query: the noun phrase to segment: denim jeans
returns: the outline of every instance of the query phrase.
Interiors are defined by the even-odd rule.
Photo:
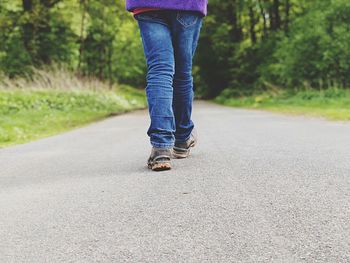
[[[161,10],[142,13],[135,15],[139,26],[148,69],[147,76],[147,83],[146,92],[151,123],[147,133],[149,135],[152,146],[159,148],[172,148],[175,142],[184,142],[188,140],[194,127],[194,124],[191,118],[194,93],[193,89],[192,62],[197,45],[202,22],[202,15],[197,12],[187,11]]]

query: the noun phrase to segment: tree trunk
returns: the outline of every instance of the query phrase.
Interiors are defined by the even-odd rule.
[[[29,12],[32,11],[33,6],[32,1],[33,0],[23,0],[22,3],[23,9],[25,12]]]
[[[253,44],[256,44],[256,39],[257,41],[256,37],[255,28],[256,23],[254,10],[252,5],[250,5],[249,8],[250,25],[250,32],[251,40]]]
[[[274,13],[275,19],[276,29],[280,29],[281,27],[281,19],[279,11],[280,4],[279,0],[274,0]]]
[[[23,43],[25,48],[29,54],[33,57],[33,52],[32,41],[34,37],[34,26],[30,19],[26,19],[25,23],[22,25],[23,35]],[[24,13],[31,13],[33,9],[33,5],[32,0],[23,0],[22,2],[22,6]]]
[[[289,19],[291,4],[289,0],[286,0],[285,5],[285,17],[284,30],[287,35],[289,31],[289,21],[290,23]]]
[[[281,28],[281,20],[279,11],[279,7],[280,5],[279,0],[273,0],[273,2],[272,6],[271,6],[269,11],[271,22],[270,27],[272,31],[275,31]]]
[[[81,25],[80,34],[80,41],[79,54],[78,71],[82,70],[81,69],[81,65],[84,53],[84,47],[85,43],[84,36],[85,25],[86,13],[88,4],[88,0],[81,0],[81,4],[83,5],[83,9]]]
[[[112,69],[112,53],[113,55],[112,48],[112,40],[111,42],[108,49],[108,77],[109,83],[109,87],[111,90],[113,86]]]
[[[243,38],[243,33],[242,28],[239,22],[239,11],[238,4],[236,0],[231,0],[228,5],[228,20],[232,26],[231,34],[231,38],[232,42],[236,43],[240,42]]]
[[[261,0],[258,1],[260,10],[260,14],[263,19],[263,38],[267,36],[267,22],[265,10],[262,4]]]

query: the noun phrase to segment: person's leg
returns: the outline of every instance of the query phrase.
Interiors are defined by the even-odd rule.
[[[173,147],[174,143],[175,121],[172,105],[173,101],[173,86],[174,69],[175,65],[171,31],[169,26],[168,13],[164,11],[153,11],[151,12],[143,13],[136,15],[140,30],[148,69],[147,76],[147,83],[146,92],[151,120],[151,124],[147,132],[150,137],[151,145],[156,148],[168,149]]]
[[[175,61],[175,73],[173,83],[174,93],[173,102],[173,109],[175,118],[176,126],[175,138],[177,143],[180,143],[188,141],[194,128],[194,124],[191,118],[192,112],[192,106],[194,94],[193,88],[192,65],[193,56],[194,56],[197,45],[202,23],[202,17],[198,12],[184,11],[175,11],[172,16],[172,24],[173,42]]]

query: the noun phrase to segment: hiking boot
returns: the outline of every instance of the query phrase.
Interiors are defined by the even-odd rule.
[[[157,148],[153,147],[152,150],[151,154],[148,160],[148,168],[153,170],[154,171],[159,171],[170,170],[171,168],[171,156],[172,154],[171,149],[167,149]]]
[[[197,137],[195,133],[191,133],[190,138],[185,142],[175,142],[175,144],[173,148],[173,157],[176,158],[180,159],[182,158],[186,158],[188,157],[190,153],[190,149],[196,145],[197,141]]]

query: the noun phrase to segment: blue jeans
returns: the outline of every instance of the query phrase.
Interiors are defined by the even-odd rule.
[[[188,140],[194,127],[194,123],[191,119],[194,93],[193,89],[192,62],[197,45],[202,22],[202,15],[196,12],[188,11],[162,10],[147,12],[135,15],[140,29],[142,41],[148,69],[147,76],[147,84],[146,91],[151,121],[147,134],[149,135],[152,146],[159,148],[172,148],[175,142],[184,142]]]

